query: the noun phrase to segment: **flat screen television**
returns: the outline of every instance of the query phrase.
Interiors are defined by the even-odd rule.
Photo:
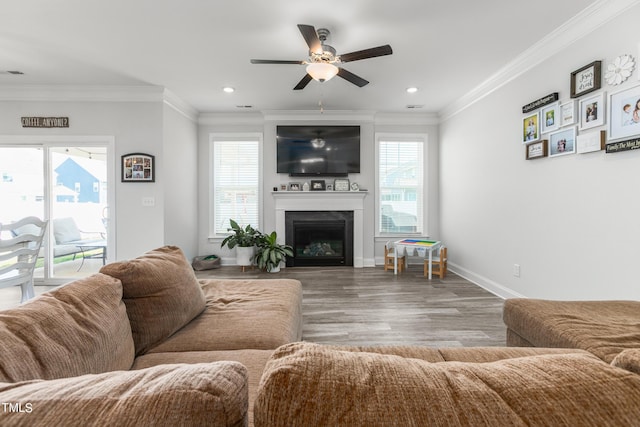
[[[312,126],[306,125],[304,126],[277,126],[277,173],[286,173],[292,176],[345,176],[350,173],[360,173],[360,126]]]

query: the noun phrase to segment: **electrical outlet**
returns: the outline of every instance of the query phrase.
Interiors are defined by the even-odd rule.
[[[514,264],[513,267],[513,275],[516,277],[520,277],[520,265],[518,264]]]
[[[142,206],[149,207],[154,207],[155,205],[155,198],[151,196],[147,196],[149,197],[143,197],[142,200]]]

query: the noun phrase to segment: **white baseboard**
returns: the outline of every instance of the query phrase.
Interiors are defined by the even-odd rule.
[[[524,298],[526,297],[513,291],[496,282],[453,263],[449,262],[448,267],[449,270],[469,281],[481,287],[495,295],[503,299],[516,298]]]

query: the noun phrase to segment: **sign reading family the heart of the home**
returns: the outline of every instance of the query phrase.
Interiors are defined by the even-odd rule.
[[[640,149],[640,139],[636,138],[622,141],[620,141],[606,144],[606,153],[613,153],[638,149]]]
[[[22,128],[69,128],[69,117],[21,117]]]
[[[522,112],[527,113],[546,105],[550,104],[558,100],[559,96],[558,92],[554,92],[528,104],[522,107]]]

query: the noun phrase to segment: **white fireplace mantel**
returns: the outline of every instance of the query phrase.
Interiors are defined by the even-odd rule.
[[[276,191],[271,193],[275,201],[275,207],[276,231],[279,236],[285,236],[285,213],[288,211],[354,211],[354,243],[353,241],[354,256],[353,260],[355,268],[362,268],[364,265],[364,224],[363,220],[364,212],[364,199],[369,192],[363,191],[342,192],[320,191],[305,191],[301,192],[283,191]]]

